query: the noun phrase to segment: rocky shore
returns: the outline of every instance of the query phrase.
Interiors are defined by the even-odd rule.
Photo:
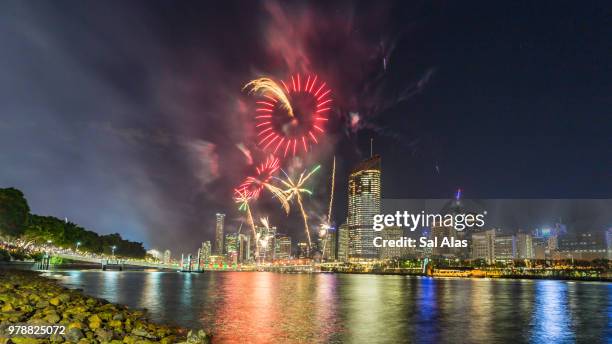
[[[25,323],[35,325],[50,324],[65,325],[66,329],[64,335],[54,334],[45,339],[23,338],[9,338],[6,331],[0,332],[0,343],[74,343],[82,344],[95,343],[110,343],[114,344],[125,343],[210,343],[210,336],[202,331],[195,332],[180,328],[156,324],[148,320],[144,311],[129,309],[125,306],[112,304],[106,301],[88,296],[79,291],[65,288],[54,281],[43,277],[34,271],[0,270],[0,328],[4,329],[10,324]]]

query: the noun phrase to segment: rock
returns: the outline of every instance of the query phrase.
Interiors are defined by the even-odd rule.
[[[76,321],[77,322],[72,322],[68,324],[67,329],[75,328],[79,329],[83,329],[84,327],[83,323]]]
[[[158,337],[142,329],[135,329],[131,331],[131,334],[137,336],[149,339],[153,339],[157,341]]]
[[[81,339],[84,337],[83,333],[80,329],[74,328],[71,329],[66,331],[66,333],[63,337],[68,341],[72,343],[76,343]]]
[[[189,331],[187,337],[187,339],[185,343],[194,344],[204,343],[208,343],[208,337],[205,332],[206,331],[200,330],[196,333],[193,333],[193,331]]]
[[[25,338],[21,337],[23,338],[11,338],[11,341],[16,344],[32,344],[43,343],[45,342],[41,339],[29,338]]]
[[[135,344],[139,339],[138,337],[134,336],[133,336],[128,335],[123,338],[123,343],[130,344]]]
[[[112,320],[118,320],[122,321],[124,320],[124,316],[123,313],[119,313],[115,314],[112,318]]]
[[[99,318],[106,321],[109,321],[113,319],[113,314],[109,312],[102,312],[98,313]]]
[[[62,293],[64,294],[60,294],[57,298],[63,303],[68,303],[70,300],[70,295],[66,293]]]
[[[163,344],[169,344],[176,343],[177,337],[173,335],[170,336],[166,337],[165,337],[160,340],[160,343]]]
[[[109,330],[99,329],[98,328],[95,332],[96,339],[101,342],[108,342],[112,340],[113,336],[113,332]]]
[[[12,304],[8,303],[7,303],[3,305],[1,310],[3,311],[1,312],[8,312],[13,311],[13,309]]]
[[[29,294],[28,299],[32,304],[36,304],[39,300],[40,302],[40,297],[37,295],[33,293],[31,294]]]
[[[91,331],[86,331],[85,333],[85,337],[90,340],[94,340],[94,336],[95,336],[93,332]]]
[[[118,320],[112,320],[109,322],[109,326],[115,328],[119,328],[119,330],[122,326],[122,322]]]
[[[55,297],[50,299],[49,298],[49,303],[55,306],[58,306],[61,302],[59,298]]]
[[[50,339],[51,343],[63,343],[65,341],[63,336],[61,334],[57,333],[58,334],[52,334],[49,339]]]
[[[44,319],[50,323],[56,323],[61,319],[59,315],[56,312],[52,311],[54,312],[50,312]]]
[[[19,309],[24,312],[27,313],[29,313],[33,311],[34,309],[35,308],[28,304],[24,304],[24,305],[19,306]]]
[[[45,308],[49,306],[49,302],[44,300],[41,300],[36,303],[35,307],[39,309]]]
[[[89,327],[94,330],[100,328],[102,322],[99,316],[95,314],[88,318]]]

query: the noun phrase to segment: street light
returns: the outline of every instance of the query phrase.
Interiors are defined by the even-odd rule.
[[[112,255],[114,258],[114,253],[116,248],[117,247],[113,245],[111,248],[112,248]]]
[[[81,244],[81,242],[79,241],[77,241],[76,245],[76,249],[78,252],[79,247]]]

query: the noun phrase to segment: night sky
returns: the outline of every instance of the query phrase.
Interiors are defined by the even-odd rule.
[[[16,187],[24,191],[34,213],[61,217],[101,233],[119,232],[129,239],[143,241],[147,247],[169,248],[177,252],[195,249],[202,240],[213,240],[214,212],[228,213],[228,231],[233,231],[242,219],[231,198],[233,188],[252,170],[238,144],[248,148],[257,162],[264,156],[253,143],[253,99],[240,90],[247,81],[262,76],[285,78],[291,73],[317,73],[332,86],[335,106],[327,137],[306,160],[287,163],[292,172],[320,163],[324,166],[314,182],[315,195],[306,204],[314,223],[325,214],[329,188],[329,167],[334,153],[338,160],[335,220],[340,224],[346,216],[346,171],[370,153],[370,138],[374,139],[374,151],[383,158],[383,198],[450,198],[459,187],[466,198],[612,198],[612,6],[605,2],[474,2],[299,2],[37,1],[5,1],[0,4],[0,187]],[[287,221],[275,201],[265,198],[256,206],[256,216],[269,215],[273,224],[296,238],[302,235],[301,223],[292,214]]]

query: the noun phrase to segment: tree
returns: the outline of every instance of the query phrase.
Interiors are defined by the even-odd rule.
[[[0,234],[11,236],[20,236],[25,230],[28,224],[29,214],[30,209],[26,200],[22,192],[14,188],[5,188],[0,190]]]
[[[111,247],[116,246],[115,254],[119,256],[137,258],[144,258],[146,253],[142,243],[125,240],[117,233],[106,235],[99,235],[76,224],[62,220],[52,216],[42,216],[30,214],[28,204],[21,191],[13,188],[0,189],[0,234],[20,237],[40,243],[53,242],[53,246],[75,249],[78,241],[80,250],[95,253],[111,253]]]

